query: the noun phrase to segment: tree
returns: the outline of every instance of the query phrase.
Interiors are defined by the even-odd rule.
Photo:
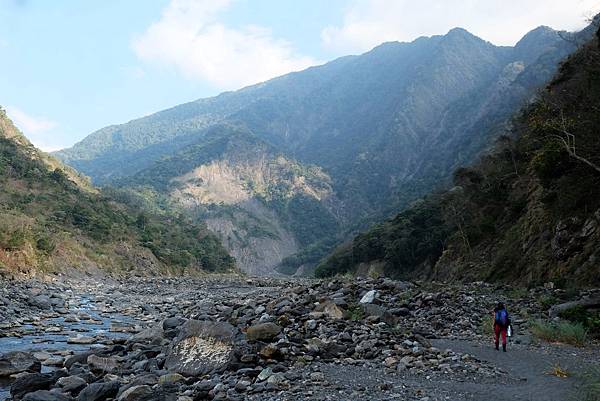
[[[458,234],[466,250],[470,253],[472,252],[472,248],[467,230],[471,219],[471,208],[469,205],[468,199],[463,189],[459,187],[452,190],[449,197],[445,199],[443,211],[444,220],[457,229]]]
[[[547,117],[543,115],[541,119],[537,118],[531,121],[533,125],[536,129],[540,129],[545,132],[543,136],[546,139],[558,143],[563,150],[571,157],[595,170],[596,172],[600,173],[600,166],[588,158],[581,155],[577,147],[576,138],[573,129],[577,122],[571,118],[567,117],[562,107],[553,105],[546,101],[540,106],[545,110],[550,112],[551,117]]]
[[[149,222],[149,218],[148,217],[145,213],[141,212],[143,213],[139,213],[136,220],[136,226],[142,230],[143,231],[145,231],[147,226]]]

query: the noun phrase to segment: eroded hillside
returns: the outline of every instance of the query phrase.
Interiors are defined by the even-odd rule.
[[[149,275],[173,272],[194,274],[206,271],[223,271],[233,269],[233,261],[216,238],[200,225],[173,218],[165,219],[132,208],[124,204],[113,201],[91,186],[87,180],[55,159],[39,151],[16,129],[3,110],[0,110],[0,272],[35,274],[47,272],[68,271],[75,275],[98,272],[118,274],[134,270],[136,274]]]

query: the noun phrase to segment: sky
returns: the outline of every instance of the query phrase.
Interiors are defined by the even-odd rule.
[[[572,31],[584,28],[587,19],[600,11],[600,0],[84,0],[0,0],[0,104],[17,125],[34,144],[47,152],[71,146],[96,130],[108,125],[123,123],[178,104],[236,89],[350,54],[360,54],[386,41],[411,41],[418,37],[445,33],[457,25],[497,45],[514,45],[525,33],[541,25]]]

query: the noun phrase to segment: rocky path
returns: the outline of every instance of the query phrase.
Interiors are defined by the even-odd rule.
[[[579,349],[551,346],[511,345],[510,352],[500,353],[483,343],[482,322],[498,299],[508,300],[514,311],[515,324],[526,327],[526,319],[544,315],[536,299],[548,290],[534,290],[513,299],[507,289],[479,283],[462,286],[424,285],[387,280],[299,281],[229,278],[185,279],[160,278],[96,282],[54,283],[0,283],[0,348],[0,398],[29,401],[119,401],[274,400],[412,400],[417,401],[484,400],[567,400],[578,384],[576,377],[561,379],[546,374],[555,363],[574,373],[600,359],[598,348]],[[523,328],[521,340],[528,336]]]
[[[490,343],[462,341],[458,340],[436,340],[432,342],[437,346],[450,348],[458,352],[470,354],[483,361],[491,363],[503,369],[508,373],[506,381],[502,379],[489,383],[462,383],[458,386],[453,382],[452,387],[459,387],[465,394],[465,399],[487,401],[490,394],[495,394],[494,399],[500,401],[555,401],[578,400],[579,375],[583,373],[594,364],[600,363],[598,359],[600,352],[598,348],[581,349],[559,344],[545,344],[534,347],[509,344],[508,352],[496,351]],[[552,368],[558,366],[569,373],[569,377],[563,378],[551,374]]]

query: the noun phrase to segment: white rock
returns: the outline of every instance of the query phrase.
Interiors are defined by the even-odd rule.
[[[377,293],[377,291],[375,290],[370,290],[363,296],[359,302],[362,304],[368,304],[373,303],[374,299],[375,300]]]

